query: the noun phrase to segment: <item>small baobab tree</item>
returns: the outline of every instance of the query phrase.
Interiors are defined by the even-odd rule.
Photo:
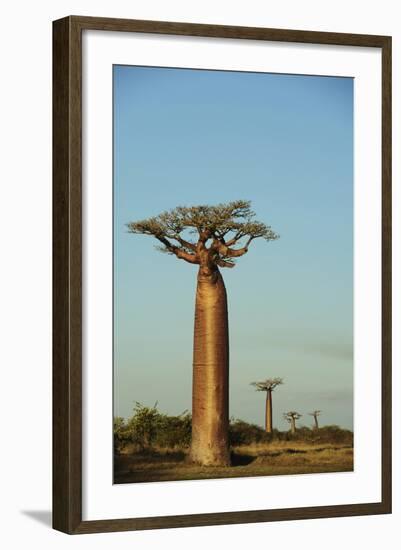
[[[314,410],[313,412],[307,413],[312,416],[313,416],[314,420],[314,429],[317,430],[319,429],[318,417],[321,413],[323,411],[319,410]]]
[[[285,420],[290,423],[290,430],[293,435],[296,431],[296,420],[297,420],[303,416],[299,413],[295,411],[290,411],[285,413],[284,412],[283,416]]]
[[[251,385],[255,387],[257,391],[262,391],[266,392],[265,418],[265,429],[267,433],[272,433],[273,429],[273,422],[272,399],[272,393],[275,388],[279,385],[283,384],[283,378],[272,378],[257,382],[252,382]]]
[[[229,465],[228,427],[229,423],[228,408],[228,374],[229,360],[228,315],[226,291],[220,268],[233,268],[237,259],[247,253],[251,242],[258,238],[270,241],[277,239],[278,235],[269,226],[255,220],[249,201],[239,200],[225,204],[178,207],[145,220],[128,223],[128,231],[135,234],[151,235],[159,241],[159,250],[198,267],[195,313],[193,368],[192,419],[191,461],[203,465]]]

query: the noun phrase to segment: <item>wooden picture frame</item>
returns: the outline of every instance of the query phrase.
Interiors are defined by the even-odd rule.
[[[71,16],[53,22],[53,528],[71,534],[246,523],[391,513],[391,37],[366,35],[181,23]],[[211,37],[331,45],[355,46],[380,49],[382,58],[382,361],[381,369],[382,381],[382,496],[380,502],[266,510],[256,510],[171,516],[82,521],[82,186],[81,128],[82,124],[82,48],[81,37],[84,30],[118,31],[203,37]]]

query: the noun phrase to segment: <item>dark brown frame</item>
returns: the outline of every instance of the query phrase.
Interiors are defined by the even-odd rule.
[[[53,22],[53,528],[71,534],[260,522],[391,513],[391,37],[381,36],[242,27],[71,16]],[[81,165],[81,37],[84,29],[194,36],[322,44],[380,48],[382,52],[382,497],[380,502],[299,508],[198,514],[190,515],[82,521],[81,507],[82,485],[82,382],[81,378],[82,344],[82,279],[81,268],[82,262]]]

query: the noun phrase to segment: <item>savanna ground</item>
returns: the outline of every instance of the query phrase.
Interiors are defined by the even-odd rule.
[[[202,467],[190,464],[187,460],[188,450],[152,449],[133,452],[129,449],[115,457],[115,483],[126,483],[177,480],[223,478],[317,473],[328,472],[344,472],[353,470],[353,445],[339,444],[320,444],[284,441],[233,447],[231,455],[232,467]]]
[[[230,420],[231,467],[203,467],[192,464],[188,461],[191,433],[191,417],[187,412],[175,417],[162,414],[155,408],[144,407],[138,403],[131,418],[126,421],[120,418],[115,419],[114,430],[114,483],[127,483],[203,479],[282,475],[353,471],[353,433],[337,426],[323,426],[317,430],[302,426],[293,434],[276,430],[271,434],[267,434],[261,427],[239,420]]]

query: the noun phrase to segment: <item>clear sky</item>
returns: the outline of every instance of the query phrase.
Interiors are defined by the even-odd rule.
[[[241,199],[250,200],[259,220],[268,224],[281,235],[279,240],[269,243],[260,239],[253,242],[247,255],[239,259],[234,269],[222,269],[228,294],[230,342],[230,416],[263,425],[265,395],[255,391],[249,382],[280,376],[285,383],[274,392],[274,425],[282,430],[288,427],[281,414],[292,409],[304,414],[299,424],[312,425],[308,411],[322,409],[321,423],[353,427],[353,79],[345,78],[122,66],[114,66],[114,398],[116,415],[130,417],[135,400],[150,406],[157,402],[161,411],[174,415],[191,408],[193,322],[197,267],[157,251],[153,237],[127,234],[125,223],[146,218],[179,205],[213,204]]]

